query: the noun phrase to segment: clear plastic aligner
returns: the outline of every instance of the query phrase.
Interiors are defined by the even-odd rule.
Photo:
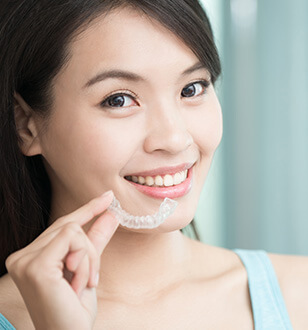
[[[124,210],[122,208],[119,201],[114,197],[113,201],[108,209],[114,212],[121,225],[128,228],[137,229],[150,229],[158,227],[162,223],[173,213],[178,204],[178,202],[168,198],[164,199],[159,208],[158,212],[152,215],[142,216],[135,216],[131,215]]]

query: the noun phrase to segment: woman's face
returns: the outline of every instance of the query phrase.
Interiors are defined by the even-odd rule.
[[[214,152],[220,142],[222,134],[222,120],[221,109],[212,85],[206,86],[211,74],[199,63],[196,56],[184,43],[158,23],[135,11],[122,8],[98,20],[74,40],[70,47],[71,57],[54,82],[54,103],[47,130],[39,137],[42,152],[53,189],[52,214],[56,217],[69,213],[91,199],[108,190],[112,190],[124,209],[134,215],[154,214],[165,197],[175,198],[179,204],[174,214],[152,232],[164,232],[182,228],[190,222],[194,215],[202,186],[207,175]],[[172,186],[163,188],[148,186],[154,183]],[[140,176],[137,184],[132,182],[134,176]],[[185,177],[186,168],[190,177],[180,184]],[[145,178],[147,185],[141,184]],[[142,233],[150,230],[137,230]]]

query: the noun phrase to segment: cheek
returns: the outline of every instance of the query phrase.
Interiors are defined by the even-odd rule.
[[[123,168],[133,155],[139,142],[138,136],[138,131],[134,130],[131,130],[127,127],[110,122],[111,123],[105,123],[100,125],[92,126],[92,130],[86,135],[84,140],[83,149],[87,156],[89,166],[96,168],[99,167],[103,167],[106,172],[110,173],[114,172],[118,173]]]
[[[139,131],[126,129],[115,120],[109,120],[100,116],[80,116],[79,118],[75,116],[69,120],[68,118],[55,118],[51,125],[49,130],[43,140],[43,155],[58,178],[67,185],[73,182],[80,182],[84,180],[94,181],[99,178],[101,182],[107,182],[120,172],[130,158],[136,147],[135,139]]]
[[[136,150],[136,141],[140,139],[138,130],[131,131],[118,126],[101,118],[97,118],[93,121],[88,119],[78,123],[75,121],[65,127],[55,125],[48,133],[45,138],[45,143],[46,147],[43,155],[48,163],[46,167],[55,193],[74,196],[74,200],[78,200],[80,205],[109,189],[116,190],[121,182],[121,172]]]
[[[193,118],[187,121],[190,125],[189,129],[192,135],[193,135],[194,141],[198,146],[202,154],[207,155],[212,155],[215,151],[219,144],[222,138],[223,128],[223,124],[221,108],[219,103],[217,99],[214,99],[213,101],[207,104],[204,108],[200,109],[197,113],[193,114]]]

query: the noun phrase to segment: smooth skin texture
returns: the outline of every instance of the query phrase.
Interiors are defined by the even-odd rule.
[[[53,190],[51,226],[40,238],[8,259],[9,274],[0,279],[0,310],[17,328],[34,329],[27,307],[38,329],[90,329],[94,323],[95,329],[254,329],[248,289],[246,272],[238,257],[231,251],[205,245],[187,238],[179,231],[191,221],[196,209],[201,189],[222,136],[222,116],[220,106],[212,83],[206,89],[196,83],[196,94],[188,98],[180,95],[187,85],[211,78],[205,67],[183,75],[186,70],[198,64],[198,59],[184,43],[158,23],[130,9],[121,9],[97,20],[70,45],[71,59],[54,81],[54,103],[51,116],[46,129],[17,94],[16,116],[23,141],[22,150],[27,156],[43,154]],[[193,169],[193,185],[189,194],[177,199],[179,205],[173,215],[159,227],[151,230],[130,230],[117,225],[109,213],[96,216],[105,210],[110,200],[103,196],[98,203],[88,201],[111,189],[127,211],[138,216],[155,212],[161,201],[144,195],[123,178],[134,172],[150,170],[164,166],[177,165],[188,162],[195,162]],[[306,258],[271,255],[293,324],[295,329],[307,329],[308,263]],[[139,76],[138,79],[109,78],[87,87],[87,83],[99,73],[107,70],[124,70]],[[109,95],[126,93],[122,107],[101,106]],[[64,266],[70,268],[77,280],[69,285],[62,270]],[[98,285],[94,288],[94,269],[99,269],[100,278]],[[96,220],[81,213],[88,208]],[[86,307],[83,299],[92,301]]]
[[[56,221],[32,243],[23,249],[14,253],[7,259],[6,264],[8,271],[17,285],[23,297],[36,329],[92,329],[96,316],[96,293],[94,289],[97,285],[97,277],[99,273],[99,263],[101,254],[118,226],[118,222],[112,214],[105,212],[113,197],[113,192],[107,192],[102,196],[92,200],[87,204],[67,216],[61,217]],[[93,223],[86,234],[81,227],[97,216],[99,216]]]

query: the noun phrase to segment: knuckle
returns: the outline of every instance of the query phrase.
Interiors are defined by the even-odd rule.
[[[56,219],[56,220],[52,225],[56,224],[60,225],[66,223],[68,220],[68,215],[64,215],[60,217]]]
[[[12,255],[9,255],[5,261],[5,265],[8,272],[10,273],[11,270],[13,266],[15,259],[14,261],[15,257],[14,254],[10,254]]]
[[[62,229],[62,233],[65,235],[74,235],[79,233],[79,235],[82,231],[81,227],[76,223],[72,222],[69,222],[64,225]]]
[[[5,265],[9,273],[16,272],[20,269],[23,263],[21,262],[22,260],[22,250],[19,250],[9,255],[5,261]]]
[[[14,278],[32,278],[33,276],[36,272],[38,267],[37,268],[37,263],[36,263],[34,258],[34,260],[29,260],[29,258],[24,255],[20,255],[18,252],[16,255],[9,256],[6,261],[6,266],[9,274]]]

